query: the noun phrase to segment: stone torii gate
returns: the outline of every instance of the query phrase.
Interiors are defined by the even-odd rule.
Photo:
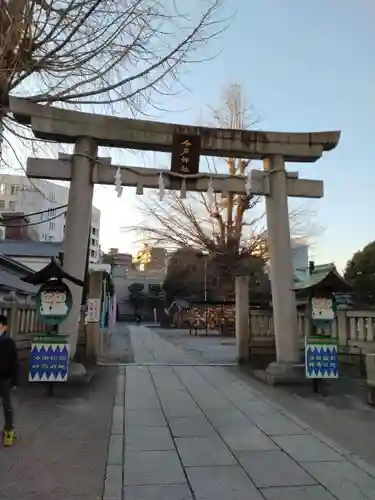
[[[30,124],[36,138],[75,145],[73,155],[60,155],[59,160],[28,158],[27,171],[28,177],[70,181],[69,204],[67,214],[64,247],[64,270],[79,279],[84,279],[87,244],[90,227],[94,183],[113,185],[116,176],[123,186],[135,186],[139,192],[144,188],[159,188],[162,174],[165,189],[186,189],[192,191],[230,192],[240,194],[250,193],[266,196],[266,203],[277,358],[278,365],[276,371],[287,371],[289,366],[299,361],[296,305],[293,289],[293,277],[288,209],[288,196],[296,197],[319,198],[323,196],[323,181],[299,179],[298,174],[285,171],[285,162],[314,162],[322,156],[323,152],[333,150],[339,142],[340,132],[300,133],[284,133],[208,128],[104,116],[66,110],[34,104],[24,99],[10,98],[10,108],[14,116],[20,123]],[[244,176],[233,176],[204,173],[185,176],[183,168],[177,176],[165,170],[111,165],[111,158],[97,158],[98,147],[103,146],[164,152],[171,152],[177,135],[181,134],[199,138],[199,155],[264,160],[264,171],[251,171],[251,188]],[[75,342],[78,325],[78,314],[81,291],[72,287],[75,309],[63,324],[64,333],[71,334]]]

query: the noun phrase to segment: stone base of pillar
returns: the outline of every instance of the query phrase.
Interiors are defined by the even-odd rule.
[[[254,376],[270,385],[311,385],[311,380],[306,378],[305,373],[305,365],[298,363],[290,363],[272,362],[267,366],[266,370],[254,370]]]
[[[98,323],[88,323],[86,330],[86,359],[95,362],[97,361],[101,354],[100,349],[100,328]]]
[[[75,362],[71,362],[69,368],[68,378],[68,382],[87,382],[88,380],[88,374],[85,366],[81,363]]]

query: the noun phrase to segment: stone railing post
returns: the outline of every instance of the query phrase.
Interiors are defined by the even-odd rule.
[[[250,335],[249,312],[249,281],[248,277],[236,277],[235,282],[235,287],[236,329],[237,351],[238,363],[245,363],[249,361],[250,351]]]
[[[11,308],[10,306],[9,313],[9,319],[8,317],[9,323],[8,327],[9,329],[9,334],[12,339],[16,341],[18,337],[18,315],[19,311],[16,296],[15,298],[15,294],[12,299]]]
[[[337,313],[337,325],[338,333],[337,331],[339,347],[340,346],[345,346],[347,345],[348,337],[348,327],[347,312],[344,310],[339,310]]]

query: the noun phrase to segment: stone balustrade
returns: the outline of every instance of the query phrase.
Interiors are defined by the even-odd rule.
[[[339,310],[337,316],[330,329],[332,337],[337,338],[341,347],[348,347],[359,348],[375,352],[375,310]],[[274,337],[274,333],[272,311],[260,310],[251,310],[250,315],[251,338],[258,340],[269,340]],[[301,341],[309,332],[309,322],[306,315],[298,312],[298,328]]]
[[[45,327],[40,320],[36,312],[35,305],[31,304],[21,304],[14,303],[7,305],[0,306],[0,314],[4,314],[8,318],[9,332],[12,338],[17,341],[22,340],[29,335],[33,336],[34,334],[45,332]]]

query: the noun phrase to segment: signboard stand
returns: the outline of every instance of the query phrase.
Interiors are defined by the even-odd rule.
[[[37,312],[42,322],[49,327],[47,333],[32,340],[29,364],[29,382],[41,382],[46,383],[47,393],[49,397],[53,395],[55,384],[67,382],[69,367],[69,341],[67,336],[58,335],[57,328],[68,316],[73,305],[71,292],[68,286],[62,279],[70,281],[79,286],[83,286],[83,282],[65,273],[56,261],[52,260],[47,266],[30,277],[24,278],[23,281],[34,284],[41,284],[36,299]]]
[[[330,334],[325,333],[336,317],[336,304],[335,299],[332,293],[315,294],[310,298],[308,307],[310,330],[309,334],[305,339],[305,369],[306,377],[312,379],[312,388],[314,393],[321,393],[322,380],[327,379],[338,378],[339,373],[338,360],[338,344],[336,339],[332,339]],[[323,333],[318,334],[317,329],[321,329]]]

